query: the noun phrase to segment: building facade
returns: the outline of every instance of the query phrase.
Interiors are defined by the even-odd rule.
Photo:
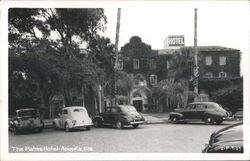
[[[134,80],[134,87],[130,94],[130,103],[136,107],[138,111],[169,111],[168,107],[160,107],[165,105],[159,105],[159,98],[153,96],[152,91],[153,87],[158,83],[163,80],[168,79],[168,74],[170,70],[172,63],[172,59],[175,53],[186,51],[185,52],[187,55],[187,59],[193,59],[193,47],[181,47],[182,48],[156,50],[153,50],[151,54],[135,56],[137,55],[135,53],[132,57],[130,53],[129,57],[126,61],[122,60],[119,60],[119,69],[124,71],[131,75]],[[208,96],[212,89],[216,89],[224,87],[222,85],[216,86],[213,88],[213,81],[221,81],[221,84],[228,84],[232,81],[240,79],[240,65],[241,55],[239,50],[235,49],[218,46],[199,46],[198,49],[199,83],[199,93],[201,93],[201,97]],[[205,86],[209,83],[210,81],[210,87]],[[192,67],[190,67],[190,73],[192,73]],[[200,100],[208,100],[207,98]],[[190,74],[190,78],[192,77]]]

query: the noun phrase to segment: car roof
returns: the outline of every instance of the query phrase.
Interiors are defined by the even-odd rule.
[[[122,107],[120,108],[129,107],[135,107],[132,105],[112,105],[114,106],[110,105],[112,106],[107,106],[107,108],[114,107]]]
[[[25,111],[34,110],[38,110],[34,108],[26,108],[24,109],[20,109],[16,110],[16,112]]]
[[[69,110],[77,108],[79,109],[79,108],[83,109],[87,109],[83,106],[68,106],[70,107],[65,107],[62,109],[68,109]]]
[[[215,102],[191,102],[193,103],[188,103],[191,104],[219,104]]]

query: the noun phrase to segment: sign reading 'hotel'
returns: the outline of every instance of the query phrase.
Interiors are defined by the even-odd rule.
[[[185,35],[170,35],[169,37],[168,35],[167,41],[168,39],[167,43],[168,41],[168,46],[170,47],[173,46],[177,46],[175,47],[180,46],[184,46],[185,45],[184,36]]]

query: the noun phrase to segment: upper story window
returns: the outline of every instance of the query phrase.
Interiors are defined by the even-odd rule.
[[[227,77],[227,73],[222,71],[222,72],[219,73],[219,78],[226,78]]]
[[[139,59],[133,59],[133,68],[135,69],[139,69]]]
[[[117,69],[119,70],[123,70],[123,60],[119,59],[121,60],[118,60]]]
[[[157,83],[157,76],[155,75],[151,75],[150,78],[150,84],[152,85],[156,85]]]
[[[213,74],[214,73],[208,72],[202,77],[207,78],[213,78]]]
[[[225,65],[226,65],[226,56],[220,56],[219,59],[219,65],[222,65],[220,66]]]
[[[211,65],[212,63],[212,56],[206,56],[205,59],[205,64],[207,65]]]
[[[156,69],[156,64],[155,59],[150,59],[149,65],[150,69]]]
[[[168,59],[166,62],[166,68],[169,69],[170,67],[170,61]]]

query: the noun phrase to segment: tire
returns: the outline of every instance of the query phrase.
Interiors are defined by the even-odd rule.
[[[139,124],[136,124],[131,126],[133,126],[133,128],[138,128]]]
[[[172,120],[173,123],[178,123],[179,122],[179,118],[177,116],[173,116],[171,120]]]
[[[214,121],[212,117],[210,116],[206,116],[204,120],[206,124],[210,124],[210,125],[214,123]]]
[[[90,130],[91,128],[92,127],[88,126],[87,125],[86,130]]]
[[[14,126],[13,128],[13,132],[15,135],[19,134],[19,130]]]
[[[121,121],[117,121],[116,124],[116,128],[121,129],[123,128],[123,125]]]
[[[68,123],[65,123],[65,124],[64,128],[65,132],[69,132],[70,130]]]
[[[92,123],[94,123],[94,127],[97,128],[101,127],[101,126],[98,120],[96,120]]]
[[[218,120],[220,121],[216,121],[214,122],[218,125],[222,123],[224,121],[222,120]]]

